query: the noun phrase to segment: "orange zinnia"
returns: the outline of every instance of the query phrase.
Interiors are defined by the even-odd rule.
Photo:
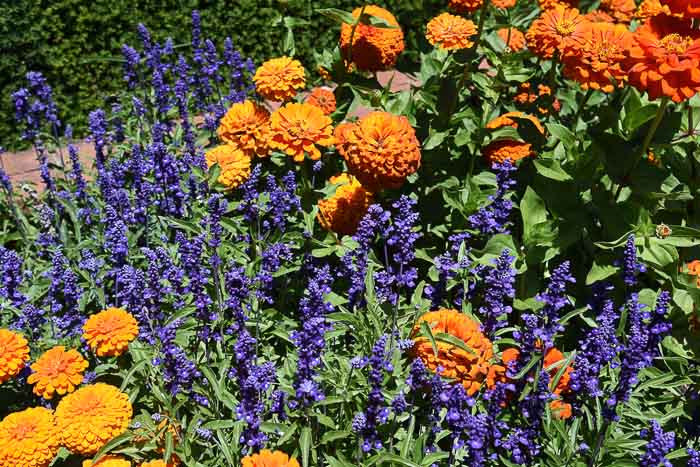
[[[615,19],[607,13],[603,11],[599,10],[593,10],[584,15],[584,17],[588,22],[593,23],[614,23]]]
[[[700,260],[694,260],[686,264],[686,273],[690,275],[698,277],[697,278],[696,284],[699,288],[700,286]]]
[[[6,329],[0,329],[0,384],[3,384],[19,374],[29,360],[29,352],[28,343],[26,339],[20,335]]]
[[[483,0],[449,0],[448,7],[460,13],[467,13],[472,12],[480,8],[483,4]]]
[[[305,152],[313,160],[321,159],[321,153],[316,146],[329,147],[334,143],[332,121],[319,107],[305,103],[288,103],[273,113],[271,117],[271,133],[270,146],[283,152],[292,157],[295,162],[303,162]]]
[[[56,346],[43,354],[31,367],[33,373],[28,377],[27,382],[35,385],[32,392],[46,399],[52,399],[55,392],[61,395],[72,392],[83,380],[83,373],[88,367],[88,363],[74,348],[66,351],[64,346]]]
[[[630,51],[629,81],[632,85],[649,94],[650,100],[665,96],[678,103],[688,100],[700,91],[700,31],[691,29],[689,23],[667,16],[657,16],[650,19],[634,33],[635,42]]]
[[[305,100],[306,103],[318,107],[327,115],[332,114],[336,109],[336,101],[334,93],[330,90],[320,87],[315,87]]]
[[[429,43],[445,50],[449,50],[466,49],[472,47],[474,43],[468,39],[477,33],[477,28],[473,22],[464,18],[447,13],[443,13],[428,22],[426,37]]]
[[[290,99],[296,95],[298,90],[303,89],[305,85],[305,71],[300,61],[284,56],[266,61],[257,70],[253,79],[255,83],[256,90],[263,98],[274,101],[284,101]]]
[[[350,235],[354,234],[359,223],[373,200],[373,195],[361,185],[355,177],[346,173],[341,174],[330,178],[329,183],[339,185],[333,195],[329,198],[319,201],[318,205],[319,209],[317,218],[324,229],[345,235]]]
[[[419,318],[412,331],[412,337],[414,341],[413,354],[422,360],[426,367],[433,371],[437,371],[438,367],[443,368],[441,375],[459,382],[464,386],[470,396],[479,390],[489,374],[490,362],[493,356],[493,347],[491,342],[480,330],[479,324],[464,314],[456,310],[446,309],[439,310],[428,312]],[[436,339],[437,355],[435,355],[431,342],[428,337],[419,336],[422,322],[428,323],[434,335],[440,333],[448,334],[463,341],[474,352],[469,352],[457,346]]]
[[[593,23],[587,26],[582,47],[574,54],[570,54],[563,57],[564,67],[564,75],[568,78],[578,82],[584,90],[593,89],[611,93],[617,88],[621,88],[627,80],[627,75],[624,65],[629,50],[633,42],[632,35],[625,26],[619,24],[601,23]]]
[[[700,18],[700,0],[662,0],[662,3],[666,5],[670,9],[673,14],[677,14],[682,15],[687,18]]]
[[[672,15],[671,11],[667,5],[662,5],[660,0],[643,0],[639,6],[635,15],[635,17],[642,19],[647,19],[655,16],[664,15]]]
[[[279,451],[271,451],[263,448],[259,453],[250,455],[245,457],[241,460],[241,467],[299,467],[299,464],[295,458],[290,458],[286,453]]]
[[[374,192],[387,188],[395,189],[400,187],[408,176],[416,172],[420,166],[421,156],[420,147],[414,131],[406,117],[394,115],[386,112],[376,111],[365,116],[351,126],[343,126],[341,140],[338,147],[339,151],[346,161],[351,174],[357,178],[363,186]]]
[[[512,51],[517,52],[525,49],[526,43],[525,35],[517,28],[502,28],[497,31],[497,34],[504,44],[508,48]]]
[[[571,7],[578,7],[578,0],[538,0],[539,7],[544,10],[553,8],[558,5],[566,6]]]
[[[600,9],[605,12],[611,15],[616,21],[629,24],[634,16],[637,8],[635,0],[601,0]]]
[[[345,23],[341,25],[340,47],[341,53],[345,60],[352,62],[361,70],[373,72],[393,67],[396,63],[398,57],[404,49],[404,35],[395,17],[388,11],[376,5],[367,5],[364,9],[364,14],[380,18],[393,27],[390,28],[366,24],[364,19],[353,29],[353,25]],[[351,13],[355,19],[359,18],[362,8],[357,8]]]
[[[251,171],[251,159],[249,155],[233,145],[225,144],[212,148],[205,153],[205,159],[208,167],[218,164],[221,169],[221,171],[217,181],[230,190],[236,188],[246,181],[250,175]]]
[[[102,383],[97,383],[93,385],[85,386],[64,397],[59,403],[56,410],[56,421],[63,445],[72,452],[84,455],[93,455],[109,441],[127,430],[133,411],[128,395],[122,392],[116,387]]]
[[[268,141],[269,129],[269,112],[261,106],[250,100],[233,104],[221,120],[217,133],[222,141],[242,151],[251,156],[256,155],[263,157],[267,156],[269,151]]]
[[[101,457],[96,463],[90,460],[84,460],[82,466],[83,467],[131,467],[131,462],[123,457],[114,455],[109,455]]]
[[[0,422],[0,467],[47,467],[54,459],[60,448],[60,438],[55,423],[53,412],[47,408],[37,407],[26,409],[22,411],[9,414]]]
[[[497,162],[502,163],[509,159],[512,162],[532,156],[536,154],[531,144],[509,139],[505,139],[501,140],[497,140],[492,142],[482,149],[483,156],[492,164]]]
[[[83,327],[83,337],[97,356],[118,356],[124,353],[128,348],[129,343],[137,337],[139,331],[136,319],[128,312],[120,308],[109,308],[89,317]]]
[[[543,58],[552,58],[557,50],[560,56],[567,54],[569,50],[579,48],[583,40],[586,22],[584,16],[580,15],[578,10],[574,8],[568,8],[562,5],[555,5],[554,7],[543,12],[532,24],[526,35],[528,48],[535,54]]]
[[[516,3],[516,0],[492,0],[492,3],[494,7],[502,9],[506,9],[514,7]]]
[[[515,111],[511,112],[508,112],[492,120],[486,124],[486,129],[496,129],[508,126],[518,129],[518,120],[526,120],[533,124],[538,131],[542,134],[545,135],[545,130],[540,121],[534,116],[525,114],[522,112]],[[539,87],[541,93],[550,92],[548,87]]]

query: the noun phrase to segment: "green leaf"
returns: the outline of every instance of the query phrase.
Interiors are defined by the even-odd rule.
[[[320,14],[337,22],[343,24],[343,23],[351,25],[355,24],[357,20],[351,13],[343,10],[332,8],[327,8],[325,9],[317,9],[316,11]]]
[[[421,321],[420,325],[421,331],[421,335],[428,338],[431,344],[435,358],[438,354],[438,349],[435,338],[429,325],[426,321]]]
[[[623,122],[623,127],[629,134],[646,123],[654,119],[658,110],[658,106],[654,104],[648,104],[627,114]]]
[[[309,467],[309,456],[311,447],[312,433],[310,427],[303,427],[302,430],[299,441],[299,445],[301,450],[302,458],[302,467]]]
[[[520,205],[520,209],[523,222],[524,243],[529,244],[535,232],[534,226],[547,221],[547,212],[544,201],[540,197],[532,188],[528,186],[522,199]]]
[[[457,347],[467,352],[472,354],[476,354],[475,350],[470,347],[462,340],[450,334],[444,333],[437,333],[434,340],[448,343]]]
[[[539,160],[537,159],[533,162],[538,173],[544,177],[558,181],[569,181],[573,179],[568,173],[564,171],[559,162],[551,159],[545,159]]]
[[[612,265],[600,265],[594,262],[586,278],[585,285],[590,285],[594,283],[605,279],[617,273],[620,268]]]
[[[443,132],[432,132],[423,144],[423,149],[427,150],[431,150],[440,145],[444,141],[449,132],[445,131]]]
[[[559,124],[553,123],[547,123],[546,127],[552,135],[559,139],[566,148],[574,148],[577,144],[577,139],[574,133],[570,130],[564,126]]]

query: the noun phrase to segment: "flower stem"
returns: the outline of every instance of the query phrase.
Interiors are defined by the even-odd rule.
[[[589,88],[582,100],[579,104],[579,106],[573,120],[573,125],[574,125],[573,129],[575,132],[579,120],[586,105],[593,93],[593,89]]]
[[[606,433],[610,423],[607,419],[603,425],[599,433],[595,448],[591,458],[588,464],[588,467],[594,467],[596,463],[601,450]]]

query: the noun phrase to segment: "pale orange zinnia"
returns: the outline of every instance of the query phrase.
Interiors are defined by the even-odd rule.
[[[41,407],[35,407],[12,413],[6,416],[0,423],[0,467],[47,467],[54,459],[60,448],[60,439],[52,410]]]
[[[369,71],[376,71],[388,69],[395,65],[399,55],[403,52],[405,46],[403,33],[394,15],[385,9],[375,5],[366,5],[363,14],[380,18],[392,27],[372,26],[366,18],[360,18],[360,13],[364,10],[359,7],[353,10],[352,15],[355,19],[362,19],[354,29],[352,24],[343,23],[341,27],[340,42],[341,54],[346,61],[354,63],[360,70]]]
[[[334,143],[332,121],[319,107],[305,103],[288,103],[273,113],[271,117],[271,129],[270,146],[283,152],[292,157],[295,162],[303,162],[305,153],[313,160],[321,159],[321,153],[317,146],[328,147]]]
[[[420,358],[427,368],[435,372],[441,366],[443,376],[460,382],[471,396],[478,391],[487,379],[493,355],[493,346],[491,342],[480,330],[480,325],[465,314],[455,310],[445,309],[424,313],[412,329],[412,336],[414,343],[412,352],[415,357]],[[433,335],[444,333],[462,340],[473,352],[470,352],[460,347],[447,342],[436,339],[437,355],[435,353],[430,338],[421,335],[421,325],[424,321],[430,327]]]
[[[525,36],[522,31],[516,28],[502,28],[497,31],[497,34],[502,41],[508,49],[514,52],[518,52],[525,49],[526,45],[526,40]]]
[[[469,39],[477,33],[477,29],[474,23],[470,20],[447,13],[442,13],[428,22],[426,36],[428,42],[445,50],[451,50],[466,49],[472,47],[474,43]]]
[[[26,339],[20,335],[7,329],[0,329],[0,385],[17,376],[26,365],[30,358],[29,353],[28,343]]]
[[[535,54],[543,58],[551,58],[558,52],[559,56],[567,54],[572,49],[579,48],[582,42],[586,23],[585,17],[579,14],[578,10],[574,8],[568,8],[562,5],[556,5],[552,8],[545,11],[533,22],[526,35],[528,48]]]
[[[229,190],[236,188],[246,181],[250,175],[251,171],[251,158],[247,153],[232,145],[226,144],[214,147],[205,153],[205,158],[208,168],[218,164],[221,170],[217,181]]]
[[[242,151],[251,156],[256,155],[263,158],[268,155],[269,122],[270,114],[265,108],[250,100],[233,104],[223,117],[217,130],[217,134],[222,141]]]
[[[299,90],[304,88],[306,83],[304,69],[300,61],[284,56],[281,57],[272,59],[265,62],[257,69],[253,79],[256,87],[256,91],[264,98],[273,101],[285,101],[290,99],[296,95]]]
[[[124,309],[111,307],[89,317],[89,318],[83,326],[83,337],[97,356],[118,356],[124,353],[128,348],[129,343],[137,337],[139,331],[136,319]]]
[[[34,385],[33,392],[37,395],[50,400],[55,393],[63,395],[74,391],[76,386],[83,382],[83,373],[88,367],[88,363],[76,349],[66,350],[64,346],[57,346],[43,353],[31,366],[33,373],[28,377],[27,382]]]
[[[263,448],[259,453],[248,455],[241,460],[241,467],[299,467],[298,461],[294,458],[290,458],[286,453],[279,451],[271,451]]]
[[[320,108],[326,115],[332,114],[336,109],[336,101],[334,93],[330,90],[322,87],[315,87],[312,91],[305,99],[305,103],[313,105]]]
[[[344,235],[350,235],[354,234],[360,221],[366,212],[373,199],[372,193],[365,189],[355,177],[346,173],[339,174],[341,175],[330,177],[329,184],[339,185],[333,195],[326,199],[320,200],[318,204],[319,209],[317,217],[321,226],[327,230]]]

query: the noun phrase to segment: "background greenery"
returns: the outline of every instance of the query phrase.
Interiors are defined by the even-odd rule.
[[[299,0],[199,0],[49,0],[9,0],[0,4],[0,144],[12,149],[22,145],[14,126],[14,114],[10,94],[24,83],[24,76],[29,71],[42,71],[53,87],[62,120],[75,126],[77,135],[83,132],[89,111],[104,104],[104,99],[122,88],[120,47],[123,43],[138,44],[135,25],[140,22],[146,25],[158,41],[172,36],[178,46],[189,47],[191,9],[197,9],[201,11],[204,34],[221,46],[225,37],[230,36],[243,55],[252,58],[256,64],[279,53],[287,30],[280,20],[284,17],[314,19],[313,26],[294,26],[296,53],[310,70],[314,69],[313,51],[334,46],[338,36],[338,25],[314,12],[319,8],[339,8],[350,10],[360,3],[356,0],[329,0],[321,1]],[[415,44],[422,32],[427,19],[447,2],[440,0],[380,0],[373,2],[392,10],[404,27],[409,44]]]

